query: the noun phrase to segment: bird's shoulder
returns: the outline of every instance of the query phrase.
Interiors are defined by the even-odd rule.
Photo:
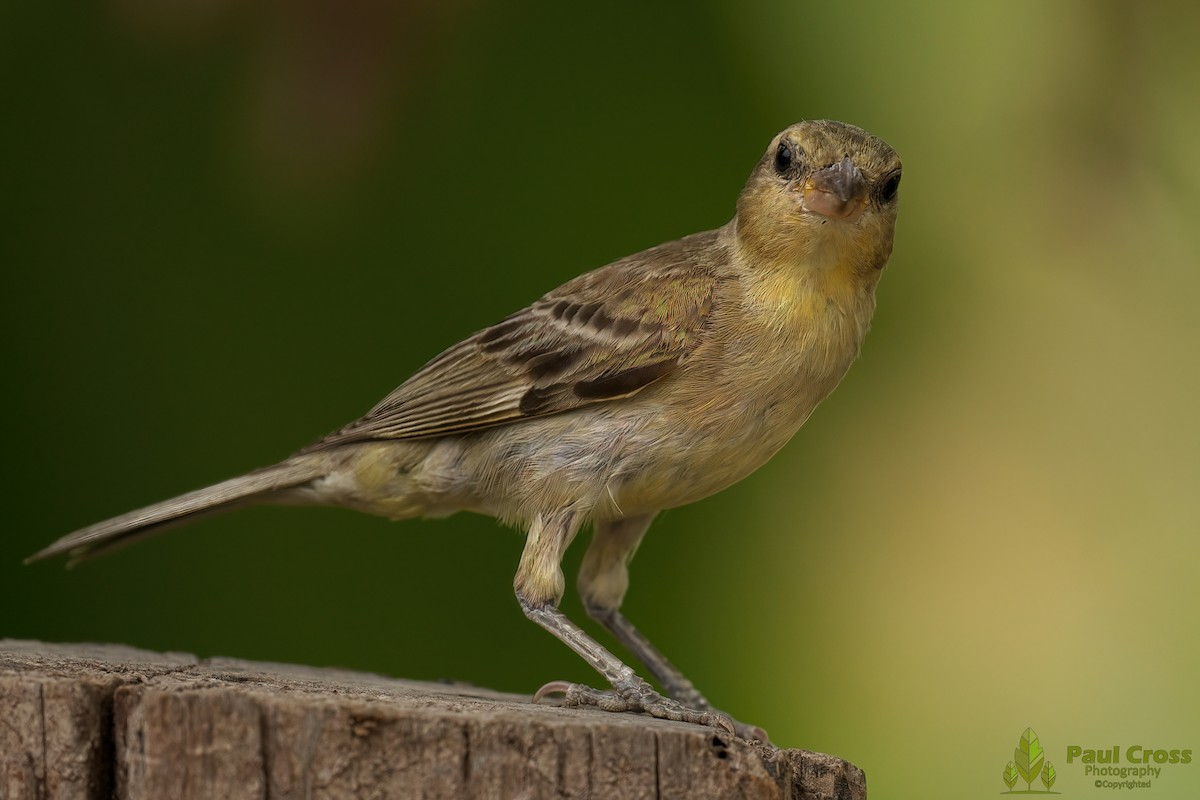
[[[467,432],[625,398],[670,375],[703,338],[729,257],[720,229],[689,236],[634,254],[572,279],[525,308],[476,333],[434,358],[360,419],[311,446],[314,450],[362,440],[419,438]]]

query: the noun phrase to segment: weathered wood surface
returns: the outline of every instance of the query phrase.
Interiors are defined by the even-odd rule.
[[[113,645],[60,645],[0,639],[0,800],[99,800],[339,798],[622,798],[690,798],[803,798],[807,800],[861,800],[866,797],[863,771],[835,757],[799,750],[776,750],[732,738],[719,731],[632,715],[531,705],[526,698],[464,686],[408,682],[352,672],[148,652]]]

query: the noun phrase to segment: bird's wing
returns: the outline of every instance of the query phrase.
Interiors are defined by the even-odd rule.
[[[477,430],[629,396],[672,373],[698,341],[710,315],[716,276],[694,257],[706,243],[698,235],[641,253],[574,279],[496,325],[481,331],[436,357],[360,419],[307,448],[320,449],[362,440],[419,438]]]

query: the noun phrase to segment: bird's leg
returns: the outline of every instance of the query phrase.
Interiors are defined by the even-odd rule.
[[[670,697],[689,707],[699,710],[713,710],[712,705],[679,670],[665,658],[662,654],[619,610],[588,605],[586,609],[590,617],[598,622],[641,661],[664,689]]]
[[[687,707],[700,712],[717,712],[710,703],[696,688],[619,610],[628,586],[628,566],[654,515],[646,515],[597,524],[593,540],[584,558],[579,577],[579,590],[589,616],[598,622],[645,665],[672,699]],[[767,735],[761,728],[733,721],[736,733],[744,738],[768,741]]]
[[[542,687],[534,697],[535,702],[551,692],[564,692],[566,706],[591,706],[608,711],[640,711],[655,717],[721,728],[731,733],[735,732],[730,720],[713,711],[692,709],[659,694],[630,668],[571,621],[557,608],[564,586],[560,563],[562,554],[578,529],[578,524],[570,513],[556,518],[539,516],[531,527],[515,581],[515,591],[522,609],[527,617],[548,631],[582,657],[610,683],[613,691],[600,691],[576,684],[554,682]]]
[[[731,734],[737,734],[736,726],[725,716],[715,711],[692,709],[655,691],[651,685],[636,675],[633,670],[571,622],[558,609],[551,605],[535,606],[520,598],[522,608],[528,617],[557,637],[594,667],[613,686],[612,690],[598,690],[582,685],[559,681],[546,684],[534,695],[534,703],[551,693],[562,692],[565,706],[571,707],[590,706],[609,712],[644,712],[654,717],[720,728]]]
[[[729,719],[736,734],[743,738],[769,743],[769,737],[761,727],[743,723],[715,709],[711,704],[679,670],[626,618],[617,609],[607,609],[587,605],[588,614],[608,630],[645,665],[672,699],[684,706],[700,712],[717,714]]]

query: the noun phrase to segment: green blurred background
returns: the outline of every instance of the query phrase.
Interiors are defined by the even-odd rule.
[[[521,616],[510,591],[522,537],[480,516],[399,523],[328,509],[254,509],[210,520],[66,573],[58,563],[21,566],[22,557],[84,524],[271,462],[362,413],[432,355],[576,274],[636,250],[727,221],[744,178],[775,131],[800,118],[843,118],[885,137],[906,164],[896,251],[879,290],[879,311],[859,364],[788,448],[751,479],[703,503],[663,514],[637,556],[628,614],[722,707],[769,730],[778,743],[840,754],[867,769],[872,797],[991,797],[1024,727],[1039,731],[1064,792],[1104,795],[1064,759],[1066,745],[1200,748],[1198,316],[1200,281],[1200,60],[1197,6],[1078,2],[938,5],[745,3],[298,2],[109,0],[100,4],[15,2],[0,12],[4,120],[0,133],[6,383],[5,532],[0,542],[0,637],[87,641],[360,669],[417,679],[454,678],[526,694],[551,678],[596,682],[583,662]],[[1200,763],[1170,770],[1143,797],[1200,797]],[[571,588],[564,609],[583,617]]]

